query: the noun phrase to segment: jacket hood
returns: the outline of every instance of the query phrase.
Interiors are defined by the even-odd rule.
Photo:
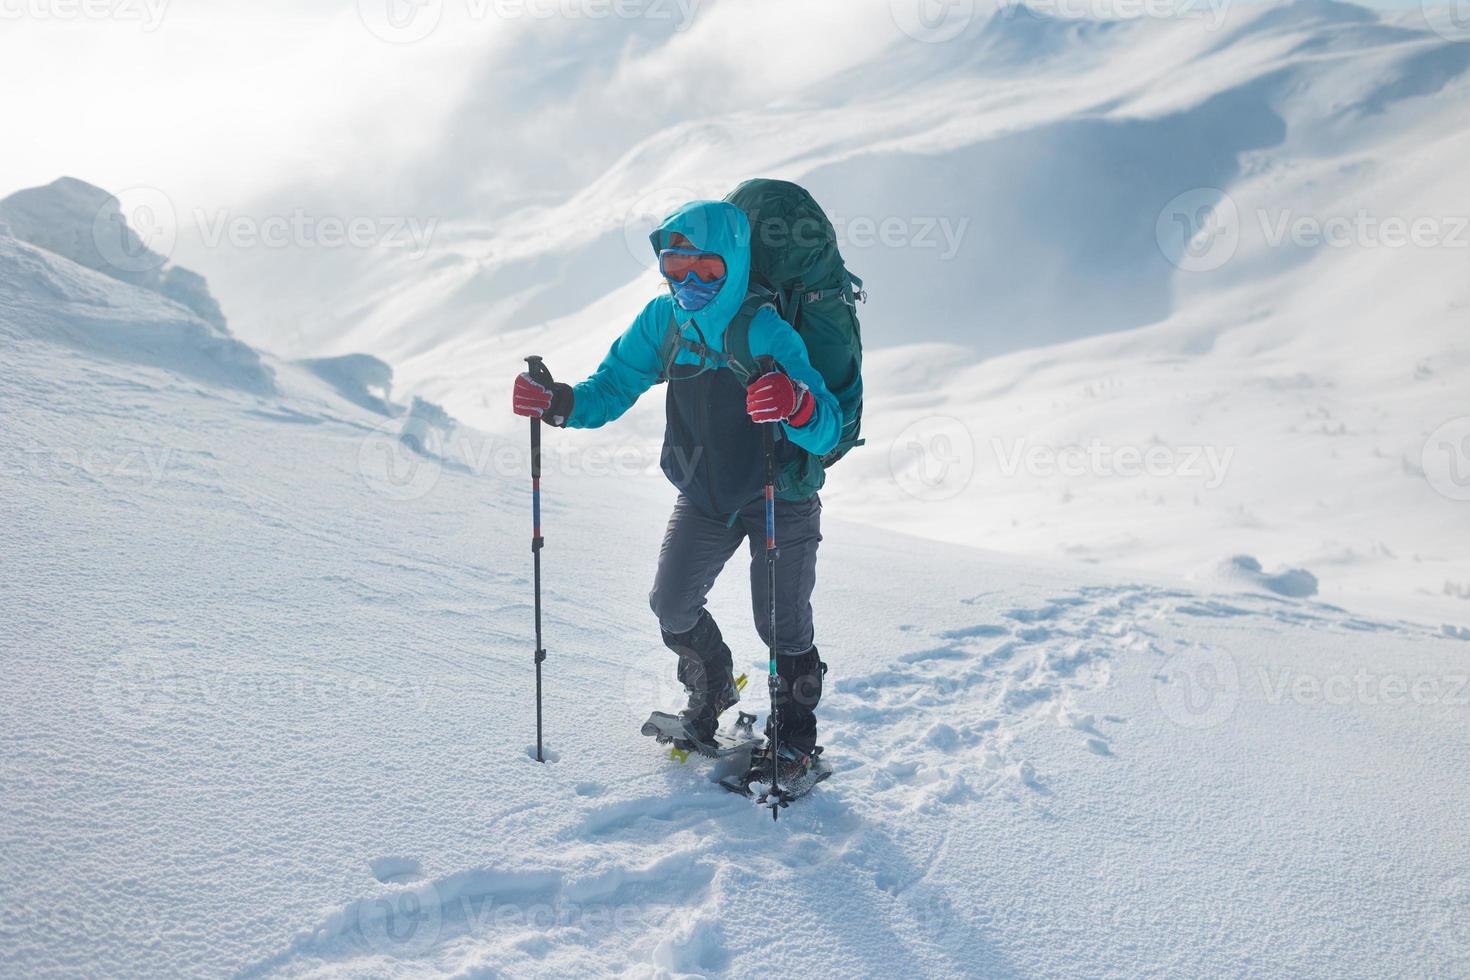
[[[650,237],[655,254],[664,249],[674,233],[681,234],[697,248],[720,255],[724,259],[727,269],[726,282],[710,304],[701,310],[693,312],[684,310],[674,303],[675,314],[681,326],[687,329],[694,322],[710,347],[722,351],[724,333],[743,303],[748,289],[751,263],[749,220],[741,209],[727,202],[695,201],[684,205],[669,215]]]

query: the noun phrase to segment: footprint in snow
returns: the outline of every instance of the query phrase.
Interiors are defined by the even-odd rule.
[[[423,877],[421,863],[416,859],[407,857],[390,855],[372,859],[369,863],[370,870],[374,878],[381,883],[405,883],[419,880]]]

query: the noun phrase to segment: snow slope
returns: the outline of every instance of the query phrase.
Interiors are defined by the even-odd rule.
[[[523,428],[504,436],[455,425],[426,406],[403,416],[378,361],[297,364],[257,353],[156,296],[0,235],[2,493],[0,608],[8,694],[1,700],[0,971],[8,975],[405,976],[745,975],[772,971],[813,976],[1463,975],[1470,967],[1470,883],[1462,816],[1470,806],[1465,637],[1411,617],[1365,616],[1239,583],[1222,592],[1160,576],[1012,558],[831,519],[816,608],[831,688],[821,713],[835,777],[777,822],[713,785],[707,765],[674,766],[636,731],[647,710],[675,700],[673,668],[644,604],[670,490],[618,474],[652,464],[636,450],[612,460],[553,432],[546,478],[547,735],[555,762],[532,762],[529,518]],[[761,669],[742,576],[732,568],[712,599],[743,668]]]
[[[241,335],[296,357],[368,352],[395,366],[400,385],[487,431],[512,432],[501,406],[520,357],[534,349],[569,381],[590,372],[612,337],[659,286],[647,268],[646,231],[670,207],[760,173],[803,180],[838,220],[850,265],[868,280],[868,446],[832,477],[828,506],[865,523],[1032,556],[1116,563],[1183,576],[1241,554],[1314,573],[1322,596],[1350,604],[1412,601],[1447,620],[1464,621],[1470,562],[1460,487],[1470,466],[1463,398],[1470,376],[1465,329],[1470,238],[1462,190],[1470,44],[1422,21],[1325,0],[1196,8],[1198,16],[1076,21],[1009,4],[944,44],[904,36],[886,14],[853,13],[842,40],[795,77],[774,53],[769,76],[712,56],[790,6],[712,4],[684,31],[643,23],[547,24],[530,47],[495,48],[458,114],[396,183],[436,189],[418,217],[438,221],[427,248],[392,247],[329,254],[260,249],[190,253],[237,302]],[[621,428],[578,443],[646,455],[661,432],[654,403]],[[516,58],[534,51],[560,70],[528,87]],[[1382,222],[1429,223],[1429,239],[1403,242],[1380,234]],[[256,208],[269,215],[302,200],[295,184]]]

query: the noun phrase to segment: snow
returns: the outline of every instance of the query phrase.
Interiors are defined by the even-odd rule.
[[[1464,419],[1455,397],[1470,381],[1463,327],[1470,239],[1462,196],[1468,46],[1407,15],[1306,0],[1202,10],[1200,16],[1087,22],[1009,5],[947,44],[920,44],[855,12],[842,29],[866,38],[826,52],[799,75],[710,85],[701,113],[654,98],[724,31],[749,32],[721,3],[686,32],[663,36],[645,24],[606,25],[629,34],[619,50],[570,25],[548,25],[536,48],[567,53],[566,71],[533,96],[503,85],[519,46],[486,48],[488,85],[465,93],[464,118],[505,144],[525,121],[506,121],[511,96],[557,102],[562,152],[539,168],[503,159],[496,193],[445,190],[416,216],[437,222],[428,247],[315,251],[178,247],[220,286],[240,335],[266,350],[315,357],[365,352],[392,366],[400,397],[421,396],[481,430],[512,433],[503,409],[513,367],[531,349],[568,381],[586,375],[656,286],[646,258],[646,230],[670,207],[696,195],[720,195],[754,173],[795,178],[810,186],[838,222],[848,260],[872,294],[861,313],[870,366],[866,451],[852,454],[826,500],[860,522],[1024,556],[1116,563],[1178,577],[1242,554],[1312,572],[1329,602],[1442,605],[1445,586],[1470,580],[1459,507],[1429,472],[1453,456],[1429,451],[1439,428]],[[486,149],[454,126],[403,172],[445,189],[445,167],[477,174]],[[643,405],[616,429],[571,438],[580,449],[651,456],[662,433],[657,404]],[[1383,221],[1430,221],[1437,245],[1384,237]],[[1179,233],[1207,204],[1221,208],[1220,235]],[[937,486],[916,489],[904,474],[920,463]],[[716,80],[734,69],[711,55],[705,69]]]
[[[8,344],[32,339],[67,345],[79,353],[88,352],[152,367],[160,367],[203,381],[260,393],[275,390],[274,372],[253,348],[238,340],[221,327],[199,319],[186,308],[150,290],[141,289],[71,262],[56,262],[51,254],[13,237],[0,237],[0,261],[9,275],[0,284],[0,335]]]
[[[1273,240],[1282,221],[1462,215],[1466,47],[1417,18],[1302,0],[1219,11],[1227,19],[1070,20],[1010,7],[948,44],[918,44],[870,30],[889,17],[818,2],[787,13],[838,32],[821,58],[783,56],[769,77],[710,57],[734,38],[764,38],[774,4],[718,4],[684,33],[619,22],[623,46],[556,24],[484,46],[468,31],[441,76],[480,86],[454,113],[437,101],[391,147],[336,174],[337,206],[427,187],[439,223],[426,251],[193,250],[149,250],[119,196],[69,177],[0,201],[0,553],[0,643],[9,688],[0,702],[0,972],[22,976],[640,976],[1369,976],[1470,974],[1469,804],[1470,566],[1457,447],[1467,448],[1464,249]],[[779,820],[715,785],[729,764],[674,764],[638,727],[681,697],[646,601],[672,492],[658,474],[658,398],[601,432],[547,432],[544,492],[546,765],[535,763],[529,471],[525,423],[504,413],[510,379],[531,352],[567,381],[590,369],[654,286],[641,250],[659,209],[759,173],[803,179],[841,221],[852,266],[868,281],[866,445],[832,471],[816,618],[829,680],[819,717],[834,776]],[[742,568],[730,568],[711,597],[740,670],[764,673]],[[1170,216],[1232,205],[1240,220],[1219,238],[1169,238]],[[863,223],[898,216],[934,245],[862,243]],[[517,153],[461,188],[466,162],[557,135],[559,154]],[[531,51],[560,67],[527,92],[505,60]],[[705,119],[664,92],[703,69]],[[758,682],[740,707],[765,713]]]
[[[108,192],[74,178],[63,177],[46,186],[22,190],[0,200],[0,215],[12,236],[64,257],[113,278],[159,292],[179,303],[222,332],[227,331],[224,315],[202,275],[178,266],[166,266],[167,257],[149,248],[131,222],[146,221],[145,233],[160,233],[164,230],[155,225],[163,217],[135,206],[130,216],[123,213],[121,202]]]
[[[837,774],[773,823],[757,808],[717,787],[708,762],[678,766],[636,730],[648,710],[677,701],[673,659],[658,643],[644,600],[671,491],[653,482],[576,469],[574,456],[550,454],[545,484],[547,765],[528,757],[533,728],[528,487],[522,431],[503,439],[419,410],[442,439],[436,455],[410,452],[398,438],[402,409],[386,419],[340,379],[387,383],[379,366],[359,358],[327,372],[270,357],[218,359],[220,338],[165,301],[9,239],[0,245],[8,381],[0,390],[5,471],[9,698],[3,700],[2,948],[16,974],[317,976],[506,975],[718,975],[781,969],[811,975],[1393,974],[1416,962],[1453,975],[1470,955],[1464,781],[1444,778],[1467,764],[1465,643],[1434,625],[1251,590],[1188,587],[1159,576],[1021,559],[830,520],[816,609],[830,674],[822,735]],[[730,571],[712,598],[743,669],[763,669],[739,570]]]
[[[1284,596],[1304,598],[1316,595],[1318,588],[1318,581],[1312,573],[1304,569],[1285,569],[1267,574],[1258,560],[1251,555],[1238,555],[1220,563],[1211,570],[1217,579],[1238,589],[1256,588]]]

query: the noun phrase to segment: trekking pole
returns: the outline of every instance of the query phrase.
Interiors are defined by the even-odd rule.
[[[532,416],[530,424],[533,530],[532,547],[534,571],[534,596],[536,695],[536,761],[543,763],[542,665],[546,658],[546,652],[542,644],[541,565],[541,551],[544,541],[541,534],[540,493],[541,461],[541,418]],[[531,375],[536,378],[546,372],[541,356],[525,357]]]
[[[771,809],[773,820],[778,819],[779,808],[787,803],[778,784],[779,746],[779,726],[778,705],[779,677],[777,668],[776,617],[776,565],[778,555],[775,526],[775,457],[773,423],[762,424],[765,465],[765,497],[767,580],[770,614],[768,630],[769,650],[769,687],[771,706],[771,784],[763,801]]]

